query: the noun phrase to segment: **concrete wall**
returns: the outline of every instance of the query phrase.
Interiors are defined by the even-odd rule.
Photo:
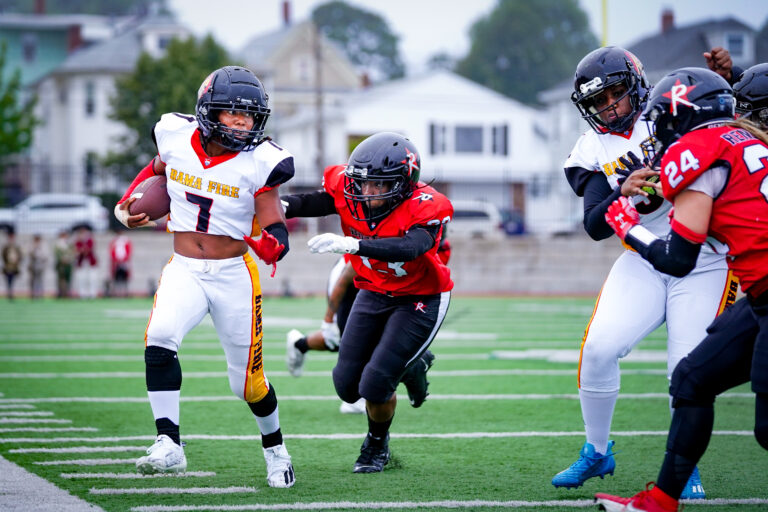
[[[537,294],[596,295],[614,260],[623,250],[615,237],[601,242],[594,242],[584,234],[560,238],[528,236],[489,240],[452,237],[452,259],[450,264],[457,294],[470,295],[501,294]],[[307,233],[291,234],[291,252],[278,266],[276,278],[268,277],[271,269],[260,263],[259,267],[263,291],[269,295],[283,294],[287,291],[296,294],[325,294],[327,274],[339,256],[333,255],[311,255],[306,248]],[[163,267],[172,253],[172,236],[166,233],[140,230],[129,232],[134,247],[133,270],[130,285],[131,294],[146,295],[153,292]],[[109,273],[108,247],[111,234],[96,235],[95,241],[99,263],[100,288],[103,294]],[[14,288],[18,296],[28,295],[29,287],[25,261],[23,271]],[[55,287],[52,256],[49,269],[45,276],[45,295],[54,295]],[[29,245],[29,237],[17,236],[24,252]],[[5,295],[6,287],[3,279],[0,292]]]

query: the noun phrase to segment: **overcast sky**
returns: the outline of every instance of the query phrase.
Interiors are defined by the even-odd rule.
[[[387,20],[392,31],[400,37],[400,50],[410,73],[422,69],[429,57],[442,51],[459,58],[469,49],[468,31],[473,22],[489,13],[498,0],[347,0],[352,4],[377,13]],[[733,16],[756,29],[760,28],[768,16],[768,0],[644,0],[640,2],[624,0],[606,0],[608,18],[607,45],[627,46],[641,38],[659,31],[661,13],[666,6],[674,10],[676,25],[681,26],[707,19],[718,19]],[[168,0],[181,21],[199,35],[211,32],[218,41],[230,50],[239,49],[254,35],[280,28],[282,24],[283,0]],[[588,15],[593,32],[602,40],[602,0],[578,0]],[[313,8],[328,0],[290,0],[291,17],[295,22],[307,19]]]

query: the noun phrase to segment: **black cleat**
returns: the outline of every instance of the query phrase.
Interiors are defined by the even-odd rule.
[[[354,466],[353,473],[369,473],[382,472],[385,466],[388,462],[390,458],[390,454],[388,446],[389,435],[387,434],[386,438],[382,441],[374,441],[368,434],[364,442],[361,447],[361,452]]]
[[[421,406],[428,396],[428,388],[429,382],[426,378],[427,372],[433,364],[435,357],[431,351],[426,350],[408,369],[400,381],[406,386],[410,403],[412,407],[417,408]]]

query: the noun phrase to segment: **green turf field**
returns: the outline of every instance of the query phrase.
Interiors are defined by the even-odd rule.
[[[364,509],[435,510],[454,508],[465,510],[592,510],[591,497],[598,491],[631,496],[656,477],[663,455],[669,418],[664,356],[665,330],[657,330],[635,350],[648,358],[622,363],[622,391],[613,422],[617,467],[615,477],[589,480],[583,488],[568,491],[551,487],[551,477],[576,459],[584,438],[576,385],[576,359],[582,333],[591,312],[592,300],[580,298],[478,298],[454,297],[448,316],[432,348],[438,359],[430,372],[430,397],[420,410],[409,407],[404,388],[392,429],[392,462],[382,474],[360,475],[350,472],[367,427],[363,415],[340,415],[330,375],[335,359],[329,352],[309,352],[304,377],[290,378],[284,364],[285,334],[293,326],[305,332],[318,328],[325,304],[321,298],[265,299],[265,371],[277,389],[282,430],[296,470],[297,484],[290,490],[267,487],[257,426],[248,408],[230,394],[223,352],[208,318],[188,335],[179,353],[183,372],[181,426],[190,477],[135,478],[133,462],[154,439],[154,425],[144,386],[143,337],[151,299],[72,301],[0,301],[0,455],[107,511],[228,510],[356,510]],[[715,434],[700,467],[709,505],[688,504],[686,510],[746,511],[768,506],[768,458],[752,436],[754,400],[744,385],[717,400]]]

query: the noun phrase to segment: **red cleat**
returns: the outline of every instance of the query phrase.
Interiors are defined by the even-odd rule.
[[[646,490],[638,493],[631,498],[627,498],[601,493],[595,494],[595,502],[601,510],[608,512],[676,512],[678,509],[678,502],[664,493],[651,482],[646,485]],[[654,485],[653,489],[649,486]]]

